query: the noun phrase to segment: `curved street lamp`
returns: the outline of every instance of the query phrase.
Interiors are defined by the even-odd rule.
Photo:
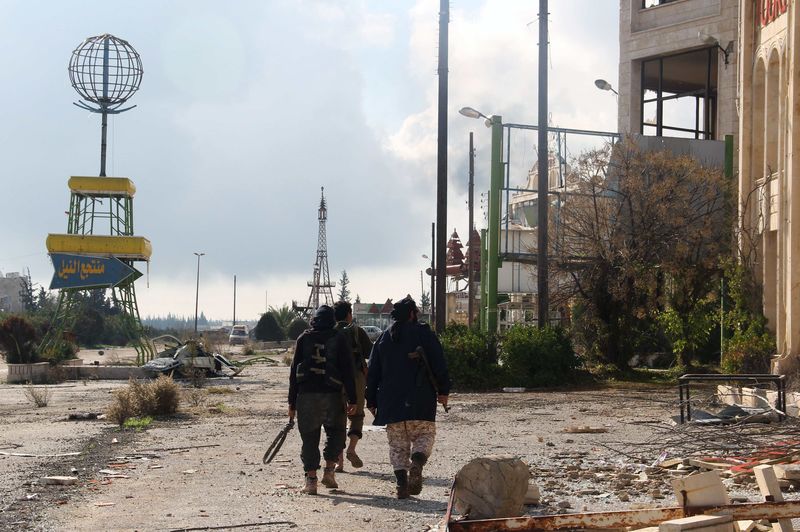
[[[612,92],[618,96],[619,94],[612,86],[609,82],[604,79],[598,79],[593,82],[598,89]]]

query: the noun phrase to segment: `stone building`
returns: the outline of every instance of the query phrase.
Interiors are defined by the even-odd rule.
[[[795,119],[800,119],[800,98],[794,84],[800,73],[800,64],[795,56],[800,21],[797,14],[797,0],[620,0],[619,132],[657,136],[720,140],[726,135],[733,135],[737,153],[735,161],[739,187],[740,245],[743,253],[755,266],[763,292],[763,308],[770,330],[776,335],[779,354],[800,356],[800,268],[791,266],[793,252],[800,249],[800,231],[792,231],[792,223],[800,225],[800,197],[795,203],[794,175],[800,176],[800,159],[793,158],[800,150],[800,135],[792,134]]]
[[[719,140],[737,132],[738,121],[736,110],[737,62],[735,46],[737,39],[738,0],[620,0],[619,131],[623,133],[639,133],[645,135]]]
[[[24,311],[24,305],[22,295],[26,285],[26,278],[22,275],[12,271],[4,276],[0,272],[0,312],[17,313]]]
[[[752,251],[763,288],[763,307],[771,329],[776,335],[779,354],[800,356],[800,268],[792,262],[794,251],[800,252],[800,230],[792,230],[800,224],[800,192],[795,186],[795,176],[800,177],[800,134],[792,134],[796,120],[800,122],[800,99],[794,83],[800,80],[800,64],[796,55],[800,26],[797,0],[742,0],[739,11],[740,30],[739,49],[739,127],[741,148],[738,155],[739,179],[739,210],[744,230],[741,244],[746,251]]]

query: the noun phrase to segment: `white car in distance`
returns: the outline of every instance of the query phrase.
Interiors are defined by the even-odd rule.
[[[249,337],[249,333],[247,325],[234,325],[231,330],[229,337],[229,344],[232,345],[241,344],[245,344]]]

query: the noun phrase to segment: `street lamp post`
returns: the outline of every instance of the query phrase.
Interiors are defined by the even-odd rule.
[[[430,321],[434,323],[434,314],[435,310],[434,299],[434,285],[435,279],[434,258],[433,253],[430,257],[426,254],[422,254],[422,258],[430,261],[430,266],[427,272],[431,277],[430,286],[429,303]]]
[[[196,287],[196,304],[195,308],[194,331],[195,337],[197,336],[198,326],[198,315],[199,293],[199,282],[200,262],[200,258],[206,254],[202,253],[195,252],[194,255],[197,256],[197,264]]]
[[[483,319],[482,324],[484,330],[493,333],[497,331],[498,319],[497,305],[498,293],[498,270],[500,266],[500,226],[501,192],[503,177],[502,144],[503,144],[502,117],[495,115],[488,117],[482,113],[470,107],[464,107],[458,111],[464,116],[471,118],[484,118],[486,126],[491,128],[491,167],[489,201],[488,225],[487,266],[486,275],[481,277],[482,295],[486,294],[486,298],[481,301]]]

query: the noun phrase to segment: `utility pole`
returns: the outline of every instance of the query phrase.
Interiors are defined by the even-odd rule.
[[[538,313],[538,325],[541,329],[549,324],[548,258],[549,159],[548,152],[548,72],[547,66],[548,50],[548,0],[539,0],[539,12],[538,105],[538,209],[537,232],[538,238],[537,265]]]
[[[473,251],[472,234],[474,230],[473,206],[474,202],[474,157],[473,132],[469,132],[469,171],[468,194],[468,225],[469,227],[467,240],[468,244],[468,326],[472,327],[473,321],[474,300],[473,287],[473,259],[472,261]]]
[[[193,254],[197,256],[197,264],[196,287],[196,305],[195,309],[194,330],[195,337],[197,336],[198,326],[198,316],[199,294],[199,282],[200,262],[200,258],[206,254],[196,252]]]
[[[487,299],[481,303],[486,306],[486,325],[484,329],[491,334],[496,334],[498,327],[498,312],[497,308],[498,294],[498,272],[500,265],[500,242],[501,192],[503,181],[503,161],[502,157],[503,141],[503,131],[502,116],[493,115],[489,118],[491,127],[491,164],[488,215],[488,230],[486,287]]]
[[[236,326],[236,284],[237,280],[236,275],[234,275],[233,290],[233,321],[232,325]]]
[[[438,92],[438,141],[437,164],[437,220],[438,226],[436,264],[436,302],[438,306],[435,316],[435,329],[439,334],[444,330],[446,317],[446,248],[447,236],[446,232],[447,224],[447,122],[448,90],[448,35],[449,13],[449,0],[440,0],[439,25]]]
[[[435,324],[436,310],[436,301],[437,301],[435,289],[436,270],[434,269],[435,259],[435,228],[436,224],[432,221],[431,228],[431,245],[430,268],[431,281],[430,282],[430,296],[431,304],[430,319],[433,324]]]

